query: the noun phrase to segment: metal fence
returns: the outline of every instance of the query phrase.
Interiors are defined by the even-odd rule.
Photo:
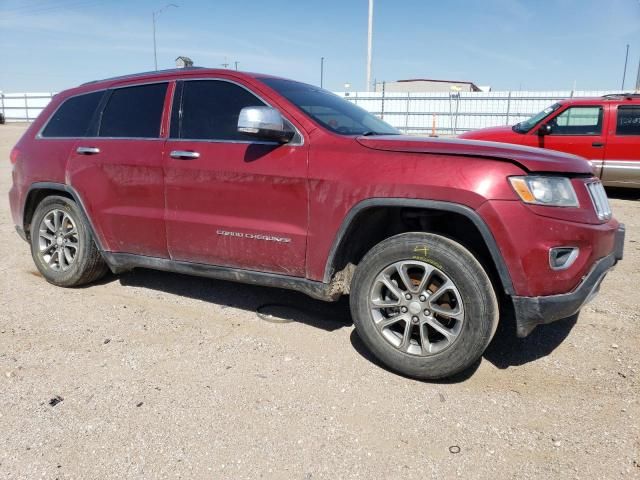
[[[55,93],[48,92],[46,93],[0,93],[0,111],[4,116],[7,122],[25,122],[33,121],[52,99]]]
[[[337,92],[338,95],[371,112],[405,133],[420,135],[455,135],[466,131],[492,126],[511,125],[526,119],[559,100],[574,97],[595,97],[618,92],[608,91],[508,91],[506,92],[460,92],[456,93],[440,92],[435,93],[359,92]]]
[[[599,96],[617,92],[609,91],[508,91],[506,92],[463,92],[453,93],[443,92],[433,93],[361,92],[335,92],[340,96],[378,116],[405,133],[419,135],[455,135],[466,131],[485,127],[515,124],[533,115],[558,100],[573,97]],[[56,93],[0,93],[0,110],[4,115],[7,122],[18,121],[33,121]]]

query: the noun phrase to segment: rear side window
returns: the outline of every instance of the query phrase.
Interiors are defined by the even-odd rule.
[[[113,90],[102,115],[98,136],[103,137],[156,138],[160,137],[160,127],[166,91],[168,83],[161,83],[122,88]]]
[[[177,89],[175,98],[173,112],[178,115],[172,115],[171,136],[173,138],[215,140],[226,140],[247,141],[251,138],[237,131],[237,123],[240,111],[243,107],[254,106],[266,106],[263,102],[246,89],[230,82],[214,80],[196,80],[183,82],[181,91]]]
[[[603,111],[601,107],[570,107],[553,119],[550,123],[552,130],[551,134],[562,135],[597,135],[601,133],[602,129],[602,123]]]
[[[75,96],[68,99],[62,103],[46,126],[41,135],[43,137],[81,137],[86,136],[91,120],[105,91],[100,91],[87,94]]]
[[[617,112],[616,135],[640,135],[640,106],[619,106]]]

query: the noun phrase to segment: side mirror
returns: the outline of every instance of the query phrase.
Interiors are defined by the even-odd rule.
[[[295,133],[289,126],[280,113],[275,109],[271,107],[262,106],[244,107],[240,112],[237,127],[238,132],[260,139],[276,141],[282,143],[286,143],[292,140]]]
[[[552,132],[552,128],[550,125],[546,124],[542,124],[539,128],[538,131],[538,135],[542,136],[551,134]]]

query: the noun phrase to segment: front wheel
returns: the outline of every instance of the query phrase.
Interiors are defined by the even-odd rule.
[[[422,379],[438,379],[453,375],[471,366],[483,353],[495,333],[499,314],[496,296],[488,276],[476,258],[463,246],[445,237],[426,233],[405,233],[386,239],[368,252],[358,266],[353,279],[350,298],[351,310],[357,333],[375,356],[391,369],[407,376]]]

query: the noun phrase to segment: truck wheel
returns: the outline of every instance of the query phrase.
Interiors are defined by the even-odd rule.
[[[473,255],[460,244],[439,235],[424,233],[404,233],[385,240],[370,250],[357,267],[351,289],[350,301],[352,316],[358,335],[375,356],[391,369],[404,375],[420,379],[438,379],[453,375],[469,367],[480,358],[495,333],[499,312],[496,296],[487,274]]]
[[[31,251],[33,259],[39,271],[47,281],[55,285],[66,287],[74,287],[89,283],[98,279],[106,273],[107,268],[96,246],[89,228],[83,215],[75,203],[67,198],[58,196],[51,196],[44,199],[38,206],[34,214],[31,225]]]

